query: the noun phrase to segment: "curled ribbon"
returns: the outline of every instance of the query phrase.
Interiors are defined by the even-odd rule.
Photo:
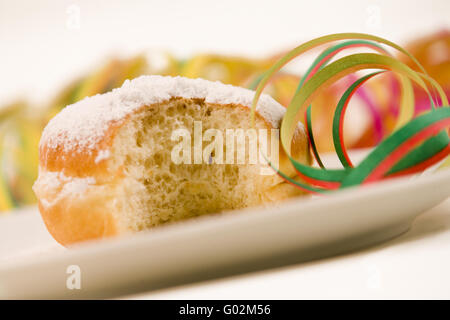
[[[450,152],[450,139],[446,130],[450,125],[450,110],[445,92],[437,82],[429,76],[417,60],[407,51],[394,43],[382,38],[366,34],[356,33],[342,33],[329,35],[314,39],[295,48],[283,56],[259,79],[252,106],[252,126],[254,126],[255,110],[261,93],[271,80],[287,63],[315,47],[337,41],[345,41],[323,51],[315,60],[299,83],[296,91],[288,106],[280,128],[281,144],[302,182],[288,176],[269,163],[276,172],[287,181],[297,187],[312,193],[325,193],[329,191],[373,182],[397,176],[420,172],[446,158]],[[344,119],[348,103],[359,87],[372,78],[385,72],[393,72],[398,79],[401,92],[399,111],[393,132],[376,146],[365,159],[355,166],[349,157],[343,139]],[[328,169],[324,166],[316,147],[312,130],[311,103],[317,96],[338,80],[359,70],[380,70],[366,75],[353,82],[342,95],[335,109],[332,132],[335,151],[343,167],[342,169]],[[303,117],[307,133],[313,154],[320,168],[313,167],[299,162],[291,156],[290,148],[296,127]],[[415,117],[413,82],[427,94],[431,108],[429,112]],[[420,71],[415,71],[402,62],[392,57],[381,45],[386,45],[397,50],[411,59]],[[366,47],[374,50],[378,53],[359,53],[348,55],[331,62],[336,54],[346,49],[356,47]],[[380,120],[380,115],[372,111],[375,126]],[[448,166],[448,160],[442,165]]]

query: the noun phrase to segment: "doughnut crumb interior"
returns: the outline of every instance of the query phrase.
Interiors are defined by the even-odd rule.
[[[213,128],[222,132],[231,129],[241,129],[246,130],[251,128],[250,108],[254,91],[199,79],[189,79],[180,77],[145,76],[125,82],[123,86],[108,93],[87,98],[62,110],[46,127],[41,138],[39,176],[33,188],[39,200],[39,208],[47,228],[56,240],[64,245],[92,239],[100,238],[140,231],[170,222],[207,214],[265,204],[301,194],[300,190],[287,184],[277,174],[261,175],[261,170],[268,167],[266,163],[249,164],[249,154],[245,153],[245,163],[221,164],[214,163],[215,154],[211,151],[210,162],[194,163],[194,151],[192,151],[192,163],[174,163],[172,156],[174,147],[181,142],[172,138],[173,132],[178,129],[187,130],[192,138],[191,145],[193,150],[194,122],[201,122],[201,133]],[[256,129],[268,129],[279,128],[285,109],[269,96],[263,94],[257,107]],[[298,160],[308,164],[311,160],[307,140],[303,127],[299,124],[290,153]],[[283,172],[296,175],[280,147],[279,152],[279,164]],[[224,141],[223,152],[224,158],[228,148]],[[203,148],[210,143],[203,141]]]

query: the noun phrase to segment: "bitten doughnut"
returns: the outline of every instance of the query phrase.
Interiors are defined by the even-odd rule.
[[[239,128],[246,134],[251,128],[251,105],[254,92],[246,89],[200,79],[189,79],[180,77],[143,76],[124,83],[122,87],[105,94],[92,96],[66,107],[49,122],[42,134],[39,149],[39,175],[33,187],[39,201],[39,209],[49,231],[59,243],[66,245],[86,240],[135,232],[173,221],[201,215],[268,203],[301,194],[299,190],[287,184],[276,174],[261,173],[266,169],[272,170],[265,161],[251,162],[250,152],[245,153],[244,160],[228,161],[239,158],[239,144],[233,149],[224,141],[230,131],[238,141]],[[280,125],[285,109],[268,95],[263,95],[257,105],[255,127],[258,132],[268,132],[268,155],[272,162],[277,153],[269,149],[277,135],[271,135]],[[299,124],[292,146],[292,156],[303,163],[310,163],[311,159],[306,135],[303,126]],[[278,150],[280,170],[295,177],[294,170],[280,146]],[[250,140],[244,140],[244,146],[251,150]],[[258,135],[257,140],[261,147],[262,136]]]

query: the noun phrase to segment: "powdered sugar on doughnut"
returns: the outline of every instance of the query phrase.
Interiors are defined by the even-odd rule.
[[[42,134],[41,143],[52,149],[62,145],[66,152],[76,150],[77,148],[94,149],[97,142],[101,140],[111,123],[120,120],[142,106],[163,102],[175,97],[184,98],[204,98],[206,103],[223,104],[237,104],[250,107],[254,96],[254,91],[217,82],[213,82],[202,79],[190,79],[182,77],[156,76],[157,75],[139,77],[133,80],[126,80],[122,87],[107,93],[86,98],[65,108],[49,122]],[[277,129],[286,109],[269,96],[264,94],[260,97],[256,111],[268,122]]]
[[[111,156],[111,152],[108,150],[100,150],[98,153],[96,158],[95,159],[95,163],[98,163],[109,158]]]
[[[49,207],[58,202],[62,198],[69,196],[82,195],[92,186],[95,185],[96,181],[93,177],[82,178],[68,177],[61,172],[52,172],[47,171],[43,172],[40,172],[38,178],[34,184],[33,189],[37,196],[39,197],[41,205],[45,207]]]

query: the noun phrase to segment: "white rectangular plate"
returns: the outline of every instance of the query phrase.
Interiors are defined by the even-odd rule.
[[[406,231],[416,216],[447,198],[450,194],[450,170],[443,170],[428,175],[395,179],[372,185],[340,191],[321,198],[297,198],[266,208],[255,208],[217,215],[206,216],[157,228],[131,236],[81,244],[67,250],[58,245],[47,233],[36,209],[27,209],[28,213],[16,214],[0,219],[0,298],[106,298],[203,280],[303,261],[350,251],[389,239]],[[79,266],[81,273],[82,290],[68,290],[66,283],[68,277],[67,268],[72,265]]]

